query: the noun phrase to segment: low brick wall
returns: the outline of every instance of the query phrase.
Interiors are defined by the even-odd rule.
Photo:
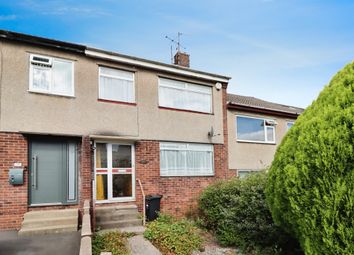
[[[80,251],[80,255],[92,255],[92,236],[91,225],[90,206],[90,202],[89,200],[85,200],[83,210],[82,222],[81,237]]]

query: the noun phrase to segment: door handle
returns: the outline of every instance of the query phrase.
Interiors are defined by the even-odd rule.
[[[34,157],[33,155],[32,162],[33,162],[32,167],[33,165],[32,170],[32,187],[37,190],[37,179],[38,163],[38,158],[36,154]]]

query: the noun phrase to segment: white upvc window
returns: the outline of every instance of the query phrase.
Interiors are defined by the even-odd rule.
[[[131,103],[135,103],[135,93],[134,76],[134,72],[127,71],[105,67],[99,67],[99,99],[121,102]]]
[[[214,156],[213,145],[207,144],[178,143],[177,143],[167,142],[160,142],[160,175],[163,176],[214,176],[214,167],[213,160]]]
[[[246,142],[269,143],[275,144],[275,126],[277,123],[272,119],[268,119],[258,118],[246,116],[236,116],[236,126],[237,132],[236,130],[237,141]]]
[[[287,130],[289,130],[294,124],[295,123],[290,121],[288,122],[287,123]]]
[[[247,177],[252,174],[254,174],[260,172],[260,170],[250,169],[241,169],[237,171],[237,176],[241,179],[243,179]]]
[[[200,112],[211,113],[212,111],[212,88],[208,86],[195,84],[169,79],[163,78],[159,78],[159,106],[164,107],[178,109],[194,111]]]
[[[34,92],[67,96],[74,96],[74,65],[73,61],[57,58],[34,54],[30,54],[30,58],[29,91]]]

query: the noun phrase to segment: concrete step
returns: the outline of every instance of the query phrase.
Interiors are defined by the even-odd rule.
[[[132,219],[139,219],[141,218],[140,214],[136,211],[135,212],[131,212],[127,213],[116,212],[111,214],[101,214],[97,215],[96,213],[96,222],[101,223],[99,222],[112,221],[120,221]]]
[[[102,222],[96,225],[101,229],[111,229],[129,227],[138,226],[142,226],[142,220],[140,219],[129,219],[131,220],[115,221],[110,221]]]
[[[95,213],[96,215],[111,214],[118,212],[123,214],[127,214],[133,212],[137,212],[137,206],[135,205],[122,205],[120,206],[116,206],[100,207],[96,207],[95,209]]]
[[[52,210],[34,211],[28,212],[24,215],[24,219],[22,223],[22,227],[18,233],[20,235],[37,235],[42,234],[57,233],[70,232],[77,231],[78,227],[78,209],[60,209],[58,210]]]
[[[18,233],[19,236],[25,236],[40,235],[58,233],[73,232],[77,231],[77,223],[75,227],[75,225],[64,225],[50,226],[31,228],[21,228],[19,232]]]
[[[51,210],[33,211],[27,212],[24,216],[24,220],[35,219],[45,219],[49,218],[68,217],[78,217],[78,209],[64,209],[60,210]]]
[[[22,228],[30,228],[52,226],[66,225],[70,225],[77,226],[78,222],[78,216],[74,217],[70,216],[72,217],[60,217],[56,218],[38,219],[27,219],[22,222]]]

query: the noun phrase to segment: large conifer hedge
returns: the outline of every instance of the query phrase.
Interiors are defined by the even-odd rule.
[[[339,254],[344,255],[354,254],[354,122],[354,63],[348,65],[333,78],[329,85],[324,88],[317,100],[312,103],[298,119],[283,140],[276,153],[274,160],[270,169],[268,185],[266,190],[267,198],[274,221],[297,238],[306,254],[313,255]]]

